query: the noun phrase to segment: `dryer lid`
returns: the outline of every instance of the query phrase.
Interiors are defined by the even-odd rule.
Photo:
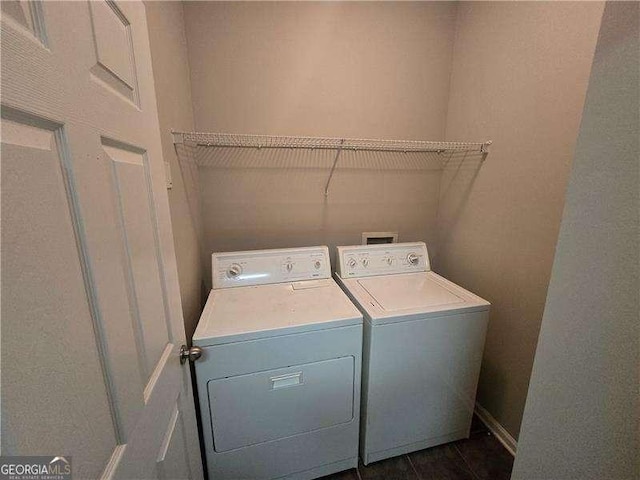
[[[301,282],[282,283],[232,288],[212,289],[193,337],[193,344],[200,346],[206,346],[244,341],[345,326],[362,324],[362,315],[336,283],[331,278]]]
[[[385,311],[394,311],[423,308],[427,309],[440,306],[453,306],[466,303],[465,299],[452,291],[445,285],[436,281],[432,276],[423,274],[415,274],[411,275],[387,275],[375,277],[362,278],[357,281]]]

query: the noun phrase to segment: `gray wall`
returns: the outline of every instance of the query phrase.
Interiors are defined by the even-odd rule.
[[[487,138],[495,141],[487,160],[480,168],[477,162],[451,163],[444,172],[438,224],[439,247],[433,259],[436,271],[487,299],[492,305],[478,394],[478,402],[517,439],[519,430],[560,222],[566,184],[575,146],[603,5],[599,3],[543,2],[466,2],[459,5],[446,131],[447,140]]]
[[[185,5],[196,129],[202,131],[372,138],[442,139],[444,135],[456,7],[451,2],[409,4],[312,2],[246,3],[193,2]],[[201,169],[204,252],[325,244],[330,245],[360,243],[362,231],[397,230],[401,240],[434,240],[440,172],[438,158],[412,154],[343,153],[326,199],[323,190],[335,152],[233,150],[199,159],[208,166]]]
[[[181,171],[177,160],[170,133],[172,129],[190,131],[194,129],[189,67],[183,17],[183,6],[181,2],[145,2],[146,8],[161,135],[163,157],[165,162],[169,162],[173,181],[173,188],[168,191],[184,319],[187,338],[189,342],[201,313],[201,265],[198,238],[190,212]]]
[[[413,3],[301,2],[186,2],[185,18],[189,47],[195,122],[197,130],[241,133],[419,139],[441,139],[444,134],[456,7],[454,2]]]
[[[639,304],[640,287],[638,242],[639,238],[640,97],[640,49],[639,4],[635,2],[609,2],[605,9],[590,79],[583,118],[568,188],[562,222],[523,421],[520,441],[512,479],[560,478],[593,479],[636,479],[640,477],[638,428]]]

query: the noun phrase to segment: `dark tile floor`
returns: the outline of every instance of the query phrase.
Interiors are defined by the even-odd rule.
[[[472,422],[470,438],[373,463],[367,466],[361,464],[358,469],[353,469],[325,477],[321,480],[509,480],[513,462],[513,457],[487,429],[475,415]]]

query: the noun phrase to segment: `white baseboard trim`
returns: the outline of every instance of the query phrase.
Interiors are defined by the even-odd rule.
[[[475,412],[478,417],[494,435],[498,439],[511,455],[515,457],[517,446],[517,442],[505,428],[485,409],[480,404],[476,403],[475,406]]]

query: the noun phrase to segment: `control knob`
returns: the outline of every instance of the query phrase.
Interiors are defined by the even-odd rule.
[[[357,262],[355,258],[350,258],[347,263],[350,268],[355,268],[357,264]]]
[[[237,278],[242,272],[242,268],[240,264],[234,263],[227,269],[227,277],[233,279]]]
[[[410,264],[414,266],[418,265],[419,261],[419,257],[415,253],[411,253],[407,255],[407,260],[409,263]]]
[[[368,258],[364,258],[362,261],[362,263],[363,267],[367,268],[369,265],[369,260]]]

